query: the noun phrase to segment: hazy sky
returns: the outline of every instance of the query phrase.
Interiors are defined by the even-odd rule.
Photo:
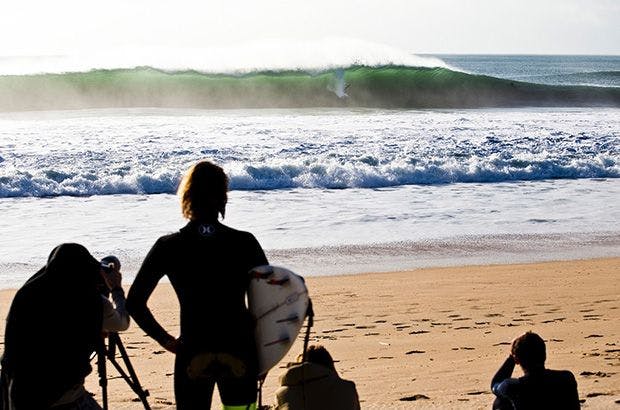
[[[219,47],[264,40],[311,41],[328,37],[340,37],[382,43],[413,53],[510,53],[557,54],[620,54],[620,0],[376,0],[372,1],[334,0],[246,0],[180,0],[168,1],[146,0],[4,0],[0,8],[0,55],[62,54],[120,47]]]

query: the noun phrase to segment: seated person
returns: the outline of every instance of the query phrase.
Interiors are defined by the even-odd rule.
[[[332,357],[324,347],[319,345],[310,345],[307,350],[305,362],[301,362],[302,356],[298,357],[298,363],[292,364],[280,377],[281,387],[277,391],[275,409],[288,410],[304,409],[309,410],[356,410],[360,408],[358,396],[355,385],[352,381],[341,379],[337,373]]]
[[[577,385],[574,375],[569,371],[550,370],[545,368],[546,352],[545,343],[539,335],[531,332],[527,332],[513,341],[510,355],[493,378],[491,385],[492,391],[497,397],[493,405],[493,409],[498,410],[512,409],[516,410],[527,409],[558,409],[567,410],[580,408]],[[518,378],[511,378],[515,364],[520,364],[525,376]]]
[[[6,324],[4,353],[2,359],[2,397],[4,408],[13,410],[52,409],[72,410],[101,408],[84,388],[84,379],[91,371],[90,360],[97,347],[102,344],[102,331],[115,332],[127,329],[129,325],[129,317],[124,307],[125,299],[121,284],[121,275],[117,268],[105,274],[99,261],[92,257],[86,248],[77,244],[62,244],[53,250],[46,264],[18,290],[11,305]],[[115,306],[102,293],[103,282],[110,289]]]

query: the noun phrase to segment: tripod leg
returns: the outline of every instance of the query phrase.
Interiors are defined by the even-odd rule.
[[[109,334],[110,344],[113,344],[118,350],[127,370],[126,373],[113,357],[108,356],[108,358],[115,367],[121,376],[128,384],[140,399],[145,409],[150,410],[150,406],[148,403],[147,398],[149,394],[147,390],[144,390],[140,384],[136,373],[129,359],[128,355],[119,335],[117,333]]]
[[[102,394],[102,398],[103,410],[108,410],[107,382],[106,361],[106,348],[104,339],[102,338],[99,345],[97,349],[97,366],[99,377],[99,383],[101,387]]]

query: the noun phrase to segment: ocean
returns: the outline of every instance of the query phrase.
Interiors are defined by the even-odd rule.
[[[86,245],[97,258],[115,253],[123,262],[125,277],[130,281],[156,237],[175,231],[184,224],[174,192],[183,172],[194,162],[206,158],[223,165],[232,182],[225,224],[254,233],[266,250],[271,263],[288,267],[306,276],[469,264],[505,263],[618,256],[620,245],[620,56],[422,56],[413,63],[335,66],[271,70],[212,72],[203,67],[95,66],[69,73],[54,60],[54,70],[37,60],[37,69],[19,71],[11,58],[0,61],[0,288],[17,287],[44,262],[50,250],[60,242],[73,241]]]

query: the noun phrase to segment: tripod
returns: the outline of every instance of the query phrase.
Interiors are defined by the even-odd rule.
[[[104,338],[101,338],[100,346],[97,350],[97,365],[99,377],[99,381],[102,391],[103,410],[108,410],[107,381],[108,383],[106,368],[106,358],[114,366],[120,375],[137,395],[146,410],[150,410],[147,398],[149,392],[143,389],[139,382],[136,374],[127,354],[126,350],[122,342],[118,333],[113,332],[108,334],[108,345],[106,346]],[[125,366],[125,370],[116,359],[116,354],[117,348]]]

